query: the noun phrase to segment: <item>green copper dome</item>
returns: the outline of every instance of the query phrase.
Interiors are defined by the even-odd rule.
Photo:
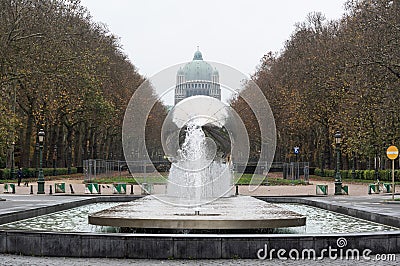
[[[195,53],[192,61],[188,63],[183,67],[183,71],[185,78],[186,81],[198,80],[211,81],[212,77],[213,69],[211,65],[205,61],[203,61],[203,58],[201,52],[197,50]]]

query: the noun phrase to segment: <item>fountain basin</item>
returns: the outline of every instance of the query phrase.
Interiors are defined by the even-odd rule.
[[[361,229],[357,226],[355,231],[352,225],[358,225],[358,220],[352,221],[340,214],[349,227],[342,226],[340,231],[332,230],[329,225],[332,221],[324,221],[325,215],[313,222],[329,223],[321,228],[325,231],[304,231],[300,234],[293,232],[289,234],[284,232],[279,234],[137,234],[103,233],[90,226],[79,232],[74,230],[78,228],[59,228],[62,232],[51,227],[38,229],[38,218],[54,224],[54,213],[42,217],[36,217],[29,224],[27,220],[12,226],[5,225],[0,231],[0,253],[18,254],[30,256],[87,257],[139,258],[180,259],[206,259],[257,258],[257,251],[268,243],[268,249],[302,250],[314,248],[318,255],[329,247],[336,248],[338,239],[346,238],[348,245],[342,249],[344,255],[346,251],[357,249],[361,252],[365,249],[369,249],[375,254],[397,254],[400,241],[400,231],[396,228],[382,228],[374,226],[367,231]],[[301,198],[295,197],[287,197],[273,198],[269,197],[262,199],[285,205],[294,203],[323,208],[322,212],[329,210],[339,211],[344,214],[367,219],[373,222],[380,222],[388,225],[399,226],[399,218],[395,216],[388,216],[377,214],[375,209],[364,208],[358,211],[356,206],[343,207],[342,203],[332,204],[324,198],[314,197]],[[85,197],[73,204],[84,205],[89,203],[110,202],[123,202],[137,198],[130,196],[107,197],[101,196],[89,198]],[[50,213],[56,210],[65,210],[66,203],[61,201],[58,204],[39,208],[41,213]],[[26,209],[15,213],[0,214],[0,218],[6,216],[13,221],[21,219],[21,215],[28,213]],[[307,210],[308,227],[313,219]],[[47,201],[51,199],[64,198],[46,196]],[[30,209],[34,210],[37,204],[31,204]],[[356,201],[357,197],[351,197],[352,201]],[[11,195],[6,200],[16,197]],[[74,220],[79,216],[74,213]],[[62,212],[71,214],[69,210]],[[301,228],[291,227],[296,230]],[[199,209],[200,213],[205,210]]]
[[[94,225],[107,226],[130,228],[159,229],[218,230],[253,230],[276,228],[303,226],[306,222],[306,217],[294,212],[249,196],[241,196],[225,198],[221,198],[201,207],[184,207],[180,206],[183,199],[164,196],[157,196],[157,199],[152,196],[148,196],[138,200],[113,207],[93,214],[89,216],[89,223]],[[176,205],[167,204],[163,202],[174,202]]]

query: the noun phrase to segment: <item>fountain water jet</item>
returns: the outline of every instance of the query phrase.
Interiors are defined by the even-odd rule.
[[[172,164],[169,175],[169,183],[167,189],[167,195],[179,198],[186,201],[190,201],[194,205],[198,205],[211,198],[217,198],[221,196],[232,196],[232,191],[233,177],[231,167],[231,162],[228,160],[226,161],[221,158],[214,161],[217,148],[214,141],[206,137],[200,125],[194,121],[188,123],[186,130],[186,136],[181,148],[178,153],[177,163]]]

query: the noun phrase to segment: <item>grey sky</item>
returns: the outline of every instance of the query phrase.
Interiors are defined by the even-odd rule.
[[[269,51],[278,52],[283,48],[285,41],[289,39],[295,28],[295,23],[305,21],[307,14],[314,11],[321,12],[329,19],[338,19],[343,15],[345,0],[241,0],[237,1],[229,0],[204,0],[198,1],[184,0],[82,0],[82,5],[87,7],[95,21],[105,23],[112,32],[119,36],[125,52],[141,74],[149,77],[169,66],[191,60],[198,45],[205,60],[220,62],[231,66],[246,74],[252,74],[263,55]]]

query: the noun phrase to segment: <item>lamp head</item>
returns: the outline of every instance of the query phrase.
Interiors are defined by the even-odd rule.
[[[39,143],[42,144],[43,144],[45,135],[45,133],[43,129],[40,129],[38,135]]]
[[[341,144],[342,138],[342,136],[339,130],[337,131],[336,132],[334,136],[335,138],[335,143],[337,144]]]

